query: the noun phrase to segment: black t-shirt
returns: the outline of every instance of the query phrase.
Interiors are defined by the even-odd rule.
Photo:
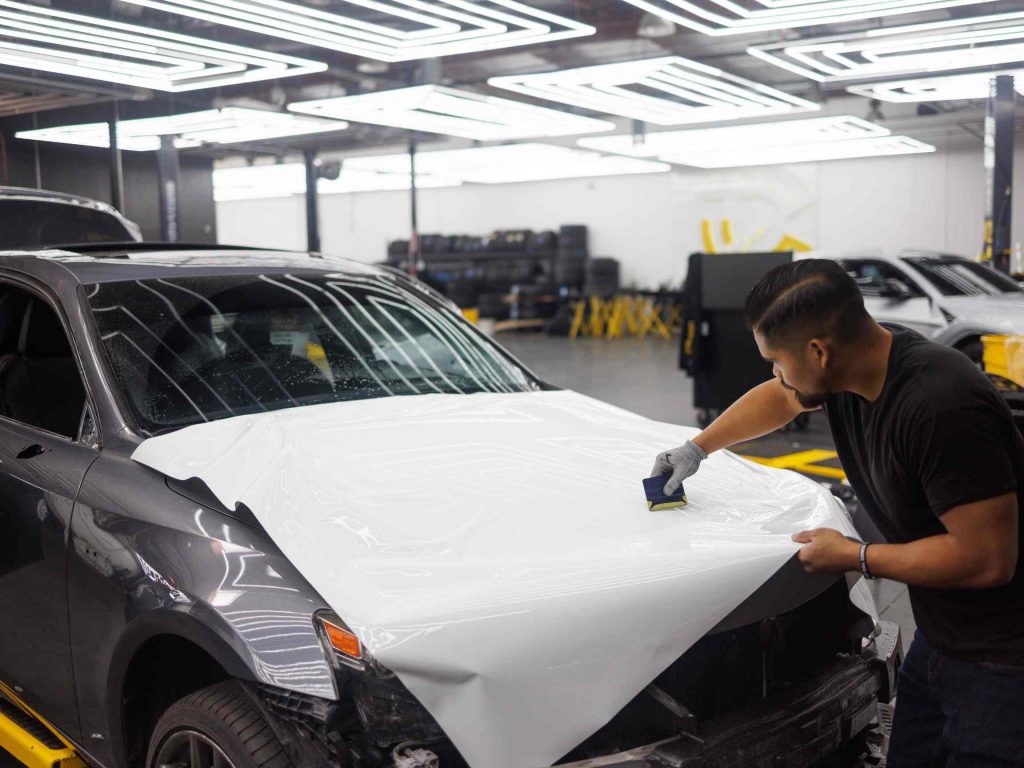
[[[915,620],[930,644],[950,656],[967,660],[1024,666],[1024,569],[1021,565],[1024,548],[1024,441],[1016,428],[1006,402],[983,373],[962,352],[931,342],[901,326],[889,325],[893,338],[885,383],[877,400],[872,403],[848,391],[831,397],[824,406],[839,457],[862,506],[890,543],[904,543],[947,532],[938,518],[954,507],[1018,491],[1019,539],[1018,566],[1010,585],[989,589],[932,589],[912,586],[908,587]]]

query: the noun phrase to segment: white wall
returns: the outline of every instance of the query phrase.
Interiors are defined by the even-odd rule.
[[[625,282],[646,286],[682,280],[687,254],[701,248],[700,219],[731,217],[737,244],[749,248],[770,248],[787,232],[822,250],[916,247],[977,255],[982,239],[984,180],[981,142],[951,127],[945,133],[926,138],[939,149],[931,154],[712,171],[680,168],[665,174],[426,190],[419,191],[420,232],[450,234],[484,234],[496,229],[555,229],[562,224],[585,224],[590,228],[591,254],[620,258]],[[409,196],[404,191],[321,196],[321,226],[323,251],[369,262],[384,260],[387,241],[409,236]],[[217,222],[220,242],[302,249],[306,243],[303,199],[293,197],[271,200],[218,203]],[[1024,240],[1024,194],[1021,190],[1014,200],[1014,240]],[[1024,146],[1017,146],[1016,179],[1024,179]]]

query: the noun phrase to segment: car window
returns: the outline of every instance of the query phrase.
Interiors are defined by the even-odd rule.
[[[905,257],[904,260],[923,274],[944,296],[973,296],[996,295],[1022,292],[1021,286],[1008,277],[985,265],[958,256],[936,256],[932,257]]]
[[[923,295],[922,291],[906,273],[888,262],[880,260],[874,260],[844,259],[843,264],[847,271],[857,283],[863,295],[879,297],[888,280],[894,280],[915,294]]]
[[[127,242],[135,240],[118,217],[105,211],[85,206],[49,201],[0,199],[0,250],[34,248],[59,245],[112,242]]]
[[[68,336],[56,312],[48,302],[28,292],[10,285],[0,285],[0,415],[28,425],[71,438],[77,437],[85,404],[85,391]]]
[[[428,296],[405,289],[397,279],[312,273],[187,277],[93,284],[87,288],[92,313],[115,374],[142,429],[148,433],[237,415],[327,402],[404,395],[534,391],[543,387],[532,376],[463,320],[433,302]]]

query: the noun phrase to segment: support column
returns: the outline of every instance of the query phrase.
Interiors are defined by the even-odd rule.
[[[118,143],[119,103],[115,100],[112,105],[112,114],[111,119],[108,123],[109,141],[109,152],[111,195],[112,204],[119,212],[124,213],[124,185],[122,159],[121,153]]]
[[[1000,272],[1009,273],[1011,248],[1011,216],[1014,139],[1014,108],[1015,94],[1013,77],[1008,75],[997,75],[992,81],[985,126],[984,162],[986,173],[986,193],[985,248],[984,257],[991,260],[991,265]]]
[[[320,252],[321,247],[318,212],[318,194],[317,187],[319,175],[317,165],[317,153],[313,150],[307,150],[303,152],[305,168],[305,191],[307,234],[307,250],[311,252]]]
[[[180,234],[179,224],[180,218],[180,166],[178,149],[175,145],[173,136],[162,136],[160,148],[157,153],[161,233],[161,239],[166,242],[178,242]]]
[[[410,137],[409,146],[410,170],[410,193],[411,233],[409,241],[409,248],[407,270],[411,276],[415,276],[417,272],[420,250],[418,226],[418,202],[416,156],[417,148],[415,133]]]

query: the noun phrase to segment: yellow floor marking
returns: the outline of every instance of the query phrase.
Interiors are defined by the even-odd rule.
[[[756,463],[775,468],[792,470],[838,480],[845,480],[846,476],[841,468],[822,466],[818,463],[836,459],[838,455],[835,451],[820,449],[813,449],[775,457],[764,457],[745,455],[744,457]]]

